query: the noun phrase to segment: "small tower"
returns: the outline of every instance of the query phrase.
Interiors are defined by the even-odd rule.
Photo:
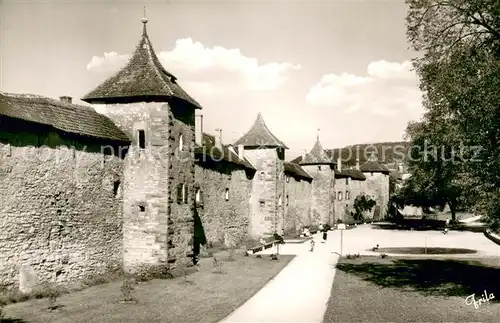
[[[275,233],[282,234],[284,227],[283,219],[284,213],[283,201],[284,201],[284,167],[285,149],[289,148],[271,132],[265,123],[261,113],[259,113],[254,123],[248,132],[235,142],[239,152],[243,151],[244,156],[253,164],[257,171],[252,181],[251,198],[251,208],[250,230],[249,234],[253,237],[266,237],[271,236]]]
[[[157,57],[148,36],[146,27],[148,20],[144,16],[142,36],[132,56],[127,65],[81,99],[94,105],[97,111],[108,116],[112,120],[131,138],[132,144],[125,159],[123,174],[123,237],[124,269],[132,272],[136,266],[143,264],[174,263],[192,255],[193,220],[194,164],[193,152],[195,139],[195,110],[201,109],[200,104],[187,94],[177,83],[176,77],[164,69]]]
[[[366,178],[365,185],[365,193],[375,199],[376,204],[373,210],[373,219],[378,220],[385,217],[387,211],[389,199],[389,179],[390,171],[386,166],[379,163],[375,152],[372,153],[367,161],[359,167],[361,171]]]
[[[299,163],[299,165],[313,177],[312,186],[311,215],[312,221],[314,225],[318,225],[320,223],[328,223],[333,226],[335,214],[333,195],[335,182],[335,167],[336,163],[331,160],[325,152],[320,142],[318,133],[316,141],[312,149],[303,157]]]

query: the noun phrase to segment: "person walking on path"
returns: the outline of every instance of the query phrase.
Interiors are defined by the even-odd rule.
[[[329,230],[329,226],[325,224],[325,226],[323,226],[322,233],[323,242],[324,244],[327,240],[327,234]]]
[[[310,246],[310,247],[309,251],[312,252],[314,251],[315,243],[314,239],[311,239]]]
[[[450,229],[448,229],[450,221],[449,217],[448,219],[447,217],[445,224],[445,226],[443,232],[444,234],[448,233],[448,230]]]

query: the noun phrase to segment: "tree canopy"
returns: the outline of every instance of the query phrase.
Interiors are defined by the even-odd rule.
[[[423,92],[423,103],[426,113],[420,121],[408,124],[407,134],[411,142],[412,156],[409,161],[411,177],[398,196],[412,205],[428,205],[441,206],[448,204],[453,213],[457,208],[471,207],[480,212],[487,214],[493,220],[500,220],[500,149],[499,145],[500,129],[500,0],[406,0],[409,7],[407,18],[407,34],[411,47],[419,54],[414,60],[414,67],[420,79],[420,87]],[[413,151],[416,146],[424,153],[414,158]]]

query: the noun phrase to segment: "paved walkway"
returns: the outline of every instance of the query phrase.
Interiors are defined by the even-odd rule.
[[[317,234],[314,239],[317,240],[314,252],[309,252],[309,242],[302,244],[286,244],[280,247],[280,253],[298,255],[282,271],[261,290],[222,322],[255,322],[264,323],[287,322],[321,322],[328,302],[335,273],[335,265],[338,258],[337,254],[332,254],[328,245],[320,242],[320,238]],[[269,248],[265,253],[272,253]]]
[[[280,246],[280,254],[297,255],[273,280],[223,321],[224,323],[235,322],[275,323],[282,322],[321,322],[329,299],[331,288],[335,274],[335,267],[341,247],[341,231],[337,230],[328,233],[328,243],[321,243],[320,235],[315,236],[316,245],[314,252],[309,252],[309,241],[302,244],[287,244]],[[346,230],[342,233],[343,239],[342,249],[344,255],[348,254],[375,255],[370,249],[377,244],[381,247],[447,247],[475,249],[479,253],[467,255],[459,255],[455,257],[477,257],[483,256],[500,257],[500,247],[485,237],[482,233],[451,231],[447,234],[443,234],[439,231],[407,231],[374,229],[369,225],[363,225],[351,230]],[[264,254],[275,253],[275,249],[271,248],[260,253]]]

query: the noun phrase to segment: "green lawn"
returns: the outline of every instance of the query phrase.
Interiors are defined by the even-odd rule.
[[[340,259],[337,265],[337,270],[324,320],[325,322],[500,322],[500,258],[486,258],[463,261],[459,260],[433,259],[362,257],[355,259]],[[499,298],[481,305],[477,309],[470,305],[466,305],[466,298],[475,293],[477,301],[485,291]]]
[[[82,291],[64,295],[59,298],[58,303],[62,305],[61,309],[54,311],[47,310],[48,303],[47,299],[32,300],[6,306],[3,311],[7,317],[15,318],[20,322],[50,322],[54,323],[71,322],[128,322],[133,323],[146,322],[150,323],[155,322],[167,323],[172,322],[218,322],[237,308],[252,296],[287,265],[294,256],[281,256],[278,261],[270,260],[269,256],[264,256],[260,259],[253,256],[244,257],[241,249],[234,257],[234,261],[229,261],[227,251],[218,252],[217,256],[223,261],[222,268],[223,274],[215,273],[212,258],[201,258],[200,263],[200,270],[188,276],[186,282],[184,277],[161,280],[154,280],[134,285],[132,296],[138,300],[137,304],[126,304],[120,303],[123,296],[120,290],[122,283],[118,282],[109,283],[89,288]]]

